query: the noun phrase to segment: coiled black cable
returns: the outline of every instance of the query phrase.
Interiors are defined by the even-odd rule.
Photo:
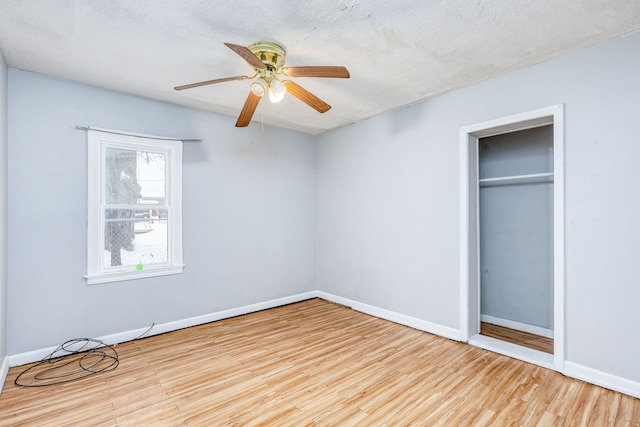
[[[107,344],[100,340],[88,338],[76,338],[63,343],[41,361],[26,369],[17,376],[14,382],[16,386],[25,387],[40,387],[66,383],[82,379],[91,375],[113,371],[119,365],[119,357],[114,345]],[[131,341],[144,337],[155,325],[155,321],[150,327]],[[77,364],[77,368],[73,367]]]
[[[119,363],[119,356],[114,347],[99,340],[87,338],[78,338],[67,341],[58,347],[41,361],[31,366],[19,374],[13,382],[19,387],[40,387],[66,383],[79,380],[95,374],[103,373],[115,370]]]

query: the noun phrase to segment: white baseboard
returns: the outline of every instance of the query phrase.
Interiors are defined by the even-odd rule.
[[[481,319],[482,322],[488,323],[524,332],[531,333],[536,335],[545,337],[550,338],[554,338],[554,330],[545,328],[539,326],[528,324],[507,319],[495,317],[493,316],[482,314]]]
[[[455,340],[461,341],[461,334],[459,330],[436,324],[409,316],[320,291],[316,291],[316,297],[347,306],[355,310],[380,318]],[[635,397],[640,399],[640,383],[621,377],[610,374],[572,362],[565,361],[562,374],[577,379]],[[553,356],[523,347],[508,344],[498,340],[494,340],[487,337],[477,336],[469,340],[470,344],[554,370],[554,361]]]
[[[617,391],[640,399],[640,382],[638,382],[621,377],[594,369],[574,362],[565,361],[564,366],[565,375],[578,379],[606,388]]]
[[[0,393],[2,392],[3,386],[6,380],[9,368],[9,357],[5,356],[0,365]]]
[[[317,292],[311,291],[286,297],[240,307],[207,314],[171,322],[155,325],[149,330],[149,326],[141,328],[95,338],[108,344],[113,345],[124,342],[133,340],[139,337],[148,330],[144,337],[156,335],[202,324],[233,317],[306,300],[317,297]],[[40,361],[56,350],[57,346],[45,348],[22,353],[8,356],[8,366],[12,367],[34,362]]]
[[[154,326],[150,335],[154,335],[173,331],[193,326],[242,315],[306,300],[318,297],[315,291],[311,291],[305,293],[249,305],[185,319]],[[126,340],[134,339],[139,331],[134,331],[132,338]],[[110,337],[107,337],[102,341],[109,342]],[[142,328],[142,332],[147,328]]]
[[[397,323],[457,341],[461,341],[461,335],[460,330],[444,326],[406,315],[366,304],[331,294],[320,291],[317,291],[316,296],[323,299],[347,306],[357,311]]]
[[[460,330],[444,326],[406,315],[320,291],[312,291],[287,297],[272,300],[167,323],[156,325],[144,336],[150,336],[250,313],[315,298],[320,298],[347,306],[357,311],[457,341],[462,341]],[[581,380],[635,397],[640,399],[640,382],[631,380],[584,366],[575,362],[565,361],[563,374]],[[22,353],[5,357],[0,365],[0,393],[10,367],[40,361],[55,350],[57,346]],[[135,339],[147,331],[148,327],[137,329],[96,338],[113,345]]]

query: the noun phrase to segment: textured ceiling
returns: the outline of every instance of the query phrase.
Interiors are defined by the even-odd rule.
[[[290,95],[278,104],[270,104],[266,98],[257,108],[253,125],[257,122],[317,134],[417,102],[434,95],[458,88],[626,33],[640,29],[640,0],[341,0],[331,1],[155,0],[0,0],[0,48],[9,66],[234,116],[238,115],[249,92],[249,81],[233,81],[177,92],[173,86],[223,77],[252,74],[252,68],[222,42],[246,45],[263,40],[277,42],[287,50],[287,65],[345,65],[351,73],[351,79],[299,78],[295,81],[334,107],[322,115]]]

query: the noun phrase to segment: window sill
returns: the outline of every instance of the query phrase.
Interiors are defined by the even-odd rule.
[[[89,275],[84,276],[88,285],[100,284],[105,283],[153,277],[183,273],[184,265],[175,265],[173,266],[162,267],[139,271],[131,271],[112,273],[108,273]]]

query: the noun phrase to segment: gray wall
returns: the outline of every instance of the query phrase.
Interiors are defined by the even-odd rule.
[[[9,69],[9,199],[8,352],[14,354],[60,344],[70,338],[100,336],[148,326],[153,322],[163,323],[315,290],[314,253],[314,137],[296,132],[253,125],[242,130],[234,127],[235,118],[205,112],[16,70]],[[185,268],[184,274],[88,286],[83,278],[86,271],[86,133],[75,129],[76,124],[164,136],[204,139],[202,143],[185,143],[183,154],[183,240]]]
[[[230,118],[9,69],[9,157],[8,352],[13,354],[57,344],[72,337],[105,335],[316,289],[459,329],[459,127],[559,103],[566,104],[565,190],[566,262],[566,356],[569,361],[640,382],[640,343],[633,339],[637,333],[640,272],[637,268],[637,243],[640,239],[640,194],[636,191],[640,153],[635,125],[638,116],[640,32],[395,111],[315,138],[289,131],[255,126],[238,131]],[[73,127],[78,124],[163,135],[204,138],[204,143],[186,145],[184,159],[184,244],[187,267],[183,275],[91,286],[84,284],[86,257],[86,135]],[[316,231],[314,255],[314,214]]]
[[[553,330],[553,182],[546,179],[537,182],[517,183],[480,183],[480,222],[481,314],[546,328]],[[479,146],[480,179],[553,172],[553,126],[549,125],[480,139]]]
[[[459,211],[459,128],[464,126],[556,104],[565,103],[566,342],[566,360],[640,382],[640,343],[636,341],[640,295],[637,243],[640,239],[640,192],[636,189],[639,178],[640,150],[636,126],[639,110],[640,33],[636,33],[533,66],[320,136],[317,145],[317,279],[318,289],[453,328],[460,328]]]
[[[0,50],[0,363],[8,355],[7,344],[7,275],[7,185],[7,88],[8,70],[2,53]]]

